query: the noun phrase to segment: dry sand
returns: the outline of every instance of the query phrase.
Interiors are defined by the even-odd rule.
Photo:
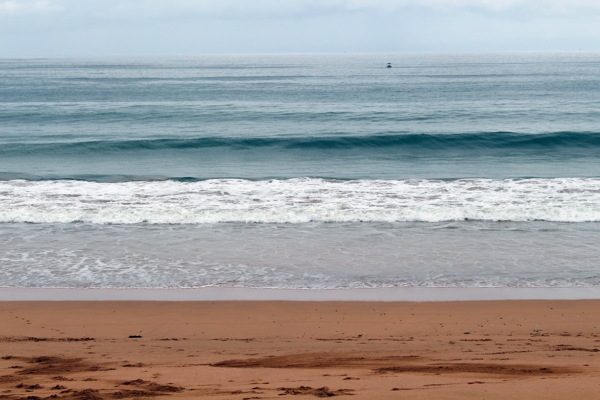
[[[337,396],[352,399],[599,399],[600,392],[600,300],[575,301],[497,301],[424,303],[390,302],[0,302],[0,399],[127,399],[131,398],[294,399]]]

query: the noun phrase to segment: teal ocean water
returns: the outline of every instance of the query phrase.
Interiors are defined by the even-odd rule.
[[[180,288],[214,286],[265,288],[461,287],[591,287],[600,286],[600,116],[600,52],[559,53],[365,54],[228,55],[160,58],[0,59],[0,287]]]

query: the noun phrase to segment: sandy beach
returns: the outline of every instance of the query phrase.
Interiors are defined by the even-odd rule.
[[[600,300],[558,301],[527,301],[404,302],[280,302],[266,301],[172,302],[0,302],[0,399],[87,399],[162,398],[263,399],[330,397],[336,396],[357,399],[597,399],[600,388]]]

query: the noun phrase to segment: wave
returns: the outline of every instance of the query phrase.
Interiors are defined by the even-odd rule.
[[[0,150],[0,155],[10,156],[21,155],[38,155],[85,154],[148,151],[173,150],[195,150],[225,148],[235,150],[353,150],[357,151],[373,149],[382,150],[389,149],[397,151],[440,151],[531,150],[554,150],[585,149],[597,152],[600,148],[600,133],[592,132],[558,132],[538,134],[527,134],[511,132],[482,132],[478,133],[448,134],[402,134],[392,133],[364,136],[282,137],[207,137],[180,139],[163,138],[159,139],[115,140],[39,143],[5,143]]]
[[[0,222],[7,223],[17,222],[38,223],[151,224],[274,223],[341,222],[431,222],[454,221],[544,221],[567,222],[600,222],[600,178],[510,179],[506,180],[464,179],[450,181],[434,180],[357,180],[345,181],[309,178],[253,181],[237,179],[218,179],[192,182],[160,181],[105,183],[82,181],[33,181],[17,180],[0,182]]]

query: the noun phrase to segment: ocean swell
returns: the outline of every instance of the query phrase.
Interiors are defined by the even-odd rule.
[[[360,136],[266,137],[216,137],[141,139],[135,140],[108,140],[65,142],[23,143],[5,143],[0,149],[0,155],[7,156],[34,155],[101,154],[128,152],[172,150],[212,150],[217,149],[274,151],[297,150],[345,150],[368,151],[369,149],[417,152],[478,151],[510,150],[539,151],[559,151],[573,149],[583,149],[597,153],[600,149],[600,133],[590,132],[557,132],[537,134],[527,134],[511,132],[489,132],[454,134],[400,134],[391,132],[377,135]]]

